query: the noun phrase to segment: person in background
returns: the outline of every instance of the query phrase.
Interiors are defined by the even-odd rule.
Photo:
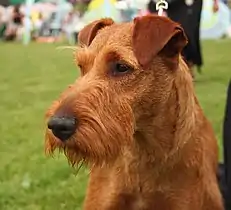
[[[67,40],[68,40],[69,44],[73,44],[74,42],[74,26],[78,20],[78,18],[76,22],[77,15],[73,12],[75,11],[72,11],[68,13],[64,19],[62,25],[62,30],[66,36]]]
[[[190,69],[193,78],[194,77],[193,68],[197,65],[199,73],[204,62],[203,61],[201,52],[200,37],[200,24],[202,8],[202,4],[203,4],[202,0],[166,0],[169,4],[167,12],[168,17],[173,20],[181,24],[184,29],[185,33],[188,38],[188,44],[184,49],[182,53],[184,58]],[[150,0],[148,4],[148,10],[152,13],[156,13],[156,2],[159,1]],[[218,0],[214,0],[213,7],[213,11],[216,12],[218,11]]]
[[[24,16],[20,11],[20,5],[16,5],[13,10],[13,12],[9,22],[7,26],[5,37],[6,37],[6,40],[12,40],[16,38],[17,37],[17,33],[19,29],[23,26],[23,20]]]
[[[37,17],[38,18],[34,19],[34,26],[33,37],[35,40],[38,36],[39,37],[41,30],[43,22],[43,14],[40,12],[39,12]]]

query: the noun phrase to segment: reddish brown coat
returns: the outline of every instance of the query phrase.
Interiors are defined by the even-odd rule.
[[[79,123],[75,134],[64,143],[54,137],[50,130],[46,131],[46,152],[52,152],[57,148],[63,150],[71,164],[77,165],[83,162],[90,167],[90,178],[84,205],[84,210],[223,210],[222,200],[216,177],[218,157],[217,143],[211,125],[205,117],[195,95],[192,79],[186,65],[180,55],[181,50],[186,45],[187,40],[181,27],[167,18],[150,15],[136,19],[130,23],[116,24],[110,19],[104,19],[91,23],[80,32],[79,39],[81,47],[77,48],[75,56],[76,62],[81,68],[81,77],[63,93],[59,100],[49,109],[47,117],[57,114],[76,116]],[[132,70],[124,75],[115,75],[113,71],[118,61],[130,66]]]

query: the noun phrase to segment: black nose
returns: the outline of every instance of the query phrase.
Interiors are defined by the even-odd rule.
[[[67,117],[59,117],[53,116],[53,118],[52,116],[48,122],[48,128],[52,130],[53,134],[62,141],[64,141],[68,139],[75,133],[76,127],[76,120],[75,118]]]

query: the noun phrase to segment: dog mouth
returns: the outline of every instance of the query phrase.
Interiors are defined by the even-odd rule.
[[[54,130],[56,129],[52,130],[53,135],[63,142],[66,142],[69,138],[70,140],[70,138],[74,133],[71,132],[67,130],[68,131],[64,131],[60,132],[60,130]]]

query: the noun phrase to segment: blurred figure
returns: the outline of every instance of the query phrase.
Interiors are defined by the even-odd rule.
[[[5,39],[8,40],[15,40],[13,39],[17,38],[17,32],[22,28],[23,24],[23,20],[24,16],[20,11],[20,5],[16,5],[13,10],[13,12],[12,16],[11,16],[8,24],[7,25],[6,31],[5,34]]]
[[[43,23],[44,19],[43,21],[43,16],[41,12],[39,12],[38,16],[34,21],[34,27],[33,38],[37,38],[40,34]]]
[[[64,19],[62,28],[62,29],[69,43],[70,44],[74,44],[75,42],[75,27],[78,23],[80,20],[80,18],[78,14],[73,11],[71,11],[71,13],[70,11]]]
[[[59,35],[61,30],[61,27],[59,15],[57,12],[53,12],[51,15],[50,20],[50,32],[51,36],[55,37],[56,39]]]
[[[193,68],[193,67],[197,65],[199,73],[203,63],[202,54],[201,55],[200,34],[200,24],[202,8],[202,0],[166,0],[169,4],[169,9],[168,7],[167,13],[168,17],[177,22],[181,24],[181,25],[184,29],[189,41],[187,46],[184,49],[182,53],[186,62],[188,65],[191,71],[192,76],[194,77]],[[156,2],[158,1],[151,0],[148,4],[148,10],[153,13],[156,13]],[[218,11],[218,0],[214,0],[213,9],[214,13]]]

